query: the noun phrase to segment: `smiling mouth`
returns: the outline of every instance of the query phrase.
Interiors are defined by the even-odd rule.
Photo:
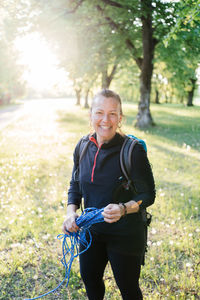
[[[109,126],[100,126],[101,128],[106,130],[112,128]]]

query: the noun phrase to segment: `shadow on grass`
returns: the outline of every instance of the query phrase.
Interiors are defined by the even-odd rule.
[[[66,126],[69,126],[69,124],[73,124],[75,126],[87,126],[89,122],[89,119],[83,114],[82,116],[78,115],[75,115],[75,113],[68,113],[58,112],[58,117],[59,117],[57,121],[62,124]]]
[[[175,148],[174,151],[169,149],[169,148],[156,144],[153,144],[154,148],[158,150],[158,152],[165,154],[166,154],[168,158],[171,157],[171,158],[179,160],[180,162],[184,160],[184,167],[186,163],[187,165],[188,163],[188,168],[191,168],[191,171],[194,165],[198,165],[199,163],[199,159],[192,156],[192,166],[190,161],[189,160],[187,164],[187,160],[189,156],[190,158],[190,154],[189,152],[183,153],[177,152]]]
[[[174,113],[170,107],[170,111],[157,111],[153,113],[154,120],[157,126],[150,128],[142,130],[146,133],[154,135],[154,136],[163,137],[168,140],[176,142],[180,147],[184,143],[192,147],[198,151],[200,147],[200,109],[199,112],[199,116],[188,116],[180,115],[176,114],[176,111],[174,107]],[[136,120],[136,116],[126,115],[126,124],[130,126],[133,125]],[[180,111],[182,109],[179,107]]]

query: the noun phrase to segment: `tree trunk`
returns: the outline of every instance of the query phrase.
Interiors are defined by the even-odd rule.
[[[140,4],[141,8],[140,10],[141,14],[142,30],[143,58],[141,58],[138,50],[134,43],[130,38],[126,38],[125,41],[127,48],[131,51],[133,58],[141,71],[140,80],[140,103],[139,101],[137,120],[135,126],[141,128],[143,128],[155,125],[151,116],[150,109],[150,104],[151,82],[153,69],[153,65],[154,51],[157,40],[153,38],[152,17],[152,0],[140,0]],[[121,26],[113,21],[109,16],[105,16],[106,21],[109,22],[110,27],[115,29],[124,34],[126,32],[121,30]],[[99,4],[95,7],[104,15],[104,10]],[[117,2],[113,1],[109,1],[109,4],[114,6],[114,5],[122,6]]]
[[[159,93],[157,89],[156,90],[156,95],[155,102],[156,104],[160,104],[159,99]]]
[[[183,103],[184,102],[184,98],[185,97],[181,96],[180,101],[180,103]]]
[[[101,74],[102,76],[102,89],[104,89],[108,88],[107,83],[107,78],[108,74],[107,76],[107,70],[103,70]]]
[[[76,97],[76,105],[80,105],[81,103],[81,89],[75,89]]]
[[[142,15],[141,19],[142,23],[142,32],[143,54],[143,58],[141,62],[140,86],[140,100],[138,108],[137,120],[135,126],[140,128],[144,128],[155,125],[152,118],[150,111],[150,102],[151,86],[151,82],[153,70],[153,65],[154,51],[156,42],[153,38],[152,19],[152,8],[151,1],[147,0],[141,0],[141,5]]]
[[[89,108],[88,100],[89,94],[90,89],[88,89],[86,90],[85,99],[84,108]]]
[[[102,73],[102,89],[108,89],[110,86],[111,82],[113,79],[117,69],[117,64],[114,64],[114,65],[111,71],[110,75],[108,75],[108,71],[107,70],[103,70]]]
[[[190,80],[192,84],[192,90],[188,92],[188,97],[187,106],[193,106],[193,99],[195,87],[196,81],[196,79],[190,79]]]
[[[193,99],[194,91],[192,90],[193,91],[189,91],[188,94],[187,106],[193,106]]]

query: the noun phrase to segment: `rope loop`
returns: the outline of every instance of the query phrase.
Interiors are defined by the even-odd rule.
[[[68,234],[58,234],[57,237],[58,240],[62,240],[62,257],[61,262],[65,269],[65,276],[62,282],[54,289],[44,294],[34,298],[29,298],[24,300],[32,300],[41,298],[50,294],[56,291],[66,280],[66,287],[68,286],[70,275],[71,267],[74,259],[83,253],[88,250],[91,245],[92,241],[92,236],[89,228],[94,224],[104,222],[104,218],[102,214],[104,208],[99,209],[91,207],[93,208],[88,208],[84,210],[82,214],[76,219],[76,224],[80,229],[76,232],[68,232]],[[79,248],[80,244],[84,246],[83,250],[80,252]]]

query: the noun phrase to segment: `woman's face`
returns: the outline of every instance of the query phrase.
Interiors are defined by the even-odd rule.
[[[102,96],[99,96],[94,102],[91,110],[91,114],[90,116],[92,125],[97,135],[97,141],[99,145],[112,139],[114,136],[118,127],[118,125],[122,118],[120,111],[120,103],[114,98],[110,98],[112,97],[107,98]]]

